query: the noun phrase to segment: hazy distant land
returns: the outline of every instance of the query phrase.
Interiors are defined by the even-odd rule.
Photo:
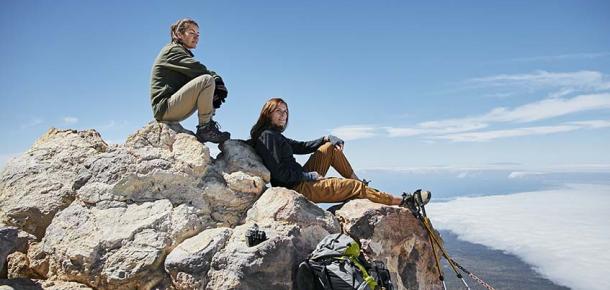
[[[446,249],[451,257],[467,269],[485,281],[489,283],[496,289],[544,290],[557,289],[566,290],[571,288],[560,286],[547,279],[543,278],[528,265],[515,256],[498,250],[494,250],[484,246],[459,240],[455,234],[449,231],[440,231],[445,244]],[[464,289],[463,284],[456,277],[454,273],[448,265],[444,262],[443,270],[445,274],[445,278],[448,289]],[[485,290],[485,288],[464,274],[466,281],[472,290],[481,289]]]

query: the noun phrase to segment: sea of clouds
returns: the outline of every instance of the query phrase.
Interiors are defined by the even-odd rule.
[[[428,213],[436,229],[449,230],[457,234],[460,239],[470,242],[480,244],[516,255],[529,264],[543,276],[559,284],[575,289],[610,289],[610,231],[610,185],[568,184],[558,189],[479,197],[462,197],[446,202],[433,202],[427,206]]]

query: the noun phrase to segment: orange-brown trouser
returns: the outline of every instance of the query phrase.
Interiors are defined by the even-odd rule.
[[[311,156],[304,166],[305,171],[309,172],[314,171],[318,172],[320,175],[325,176],[331,166],[342,176],[346,178],[329,178],[313,181],[305,181],[298,184],[293,188],[313,202],[340,202],[356,198],[365,198],[374,202],[391,205],[393,199],[392,195],[369,187],[359,180],[350,179],[354,172],[351,166],[342,151],[337,149],[330,143],[326,143],[320,147]]]

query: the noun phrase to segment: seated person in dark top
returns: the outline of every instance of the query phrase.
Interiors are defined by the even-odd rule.
[[[270,170],[272,186],[280,186],[292,189],[302,194],[313,202],[341,202],[356,198],[365,198],[375,202],[390,205],[400,205],[412,201],[412,196],[403,199],[384,192],[379,191],[368,186],[357,177],[348,161],[343,153],[343,140],[331,135],[307,142],[297,141],[287,138],[282,134],[287,127],[289,114],[287,103],[279,98],[274,98],[267,101],[263,107],[257,122],[252,128],[250,133],[256,152],[261,156],[266,167]],[[297,162],[292,154],[309,154],[313,153],[303,167]],[[344,178],[324,178],[331,166]]]

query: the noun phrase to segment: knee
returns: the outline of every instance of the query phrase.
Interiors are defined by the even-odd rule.
[[[203,88],[211,87],[214,88],[215,86],[215,82],[214,77],[208,74],[204,74],[197,77],[196,77],[190,81]]]
[[[326,143],[319,147],[318,150],[319,151],[326,154],[332,154],[336,150],[335,146],[333,146],[330,142],[326,142]]]

